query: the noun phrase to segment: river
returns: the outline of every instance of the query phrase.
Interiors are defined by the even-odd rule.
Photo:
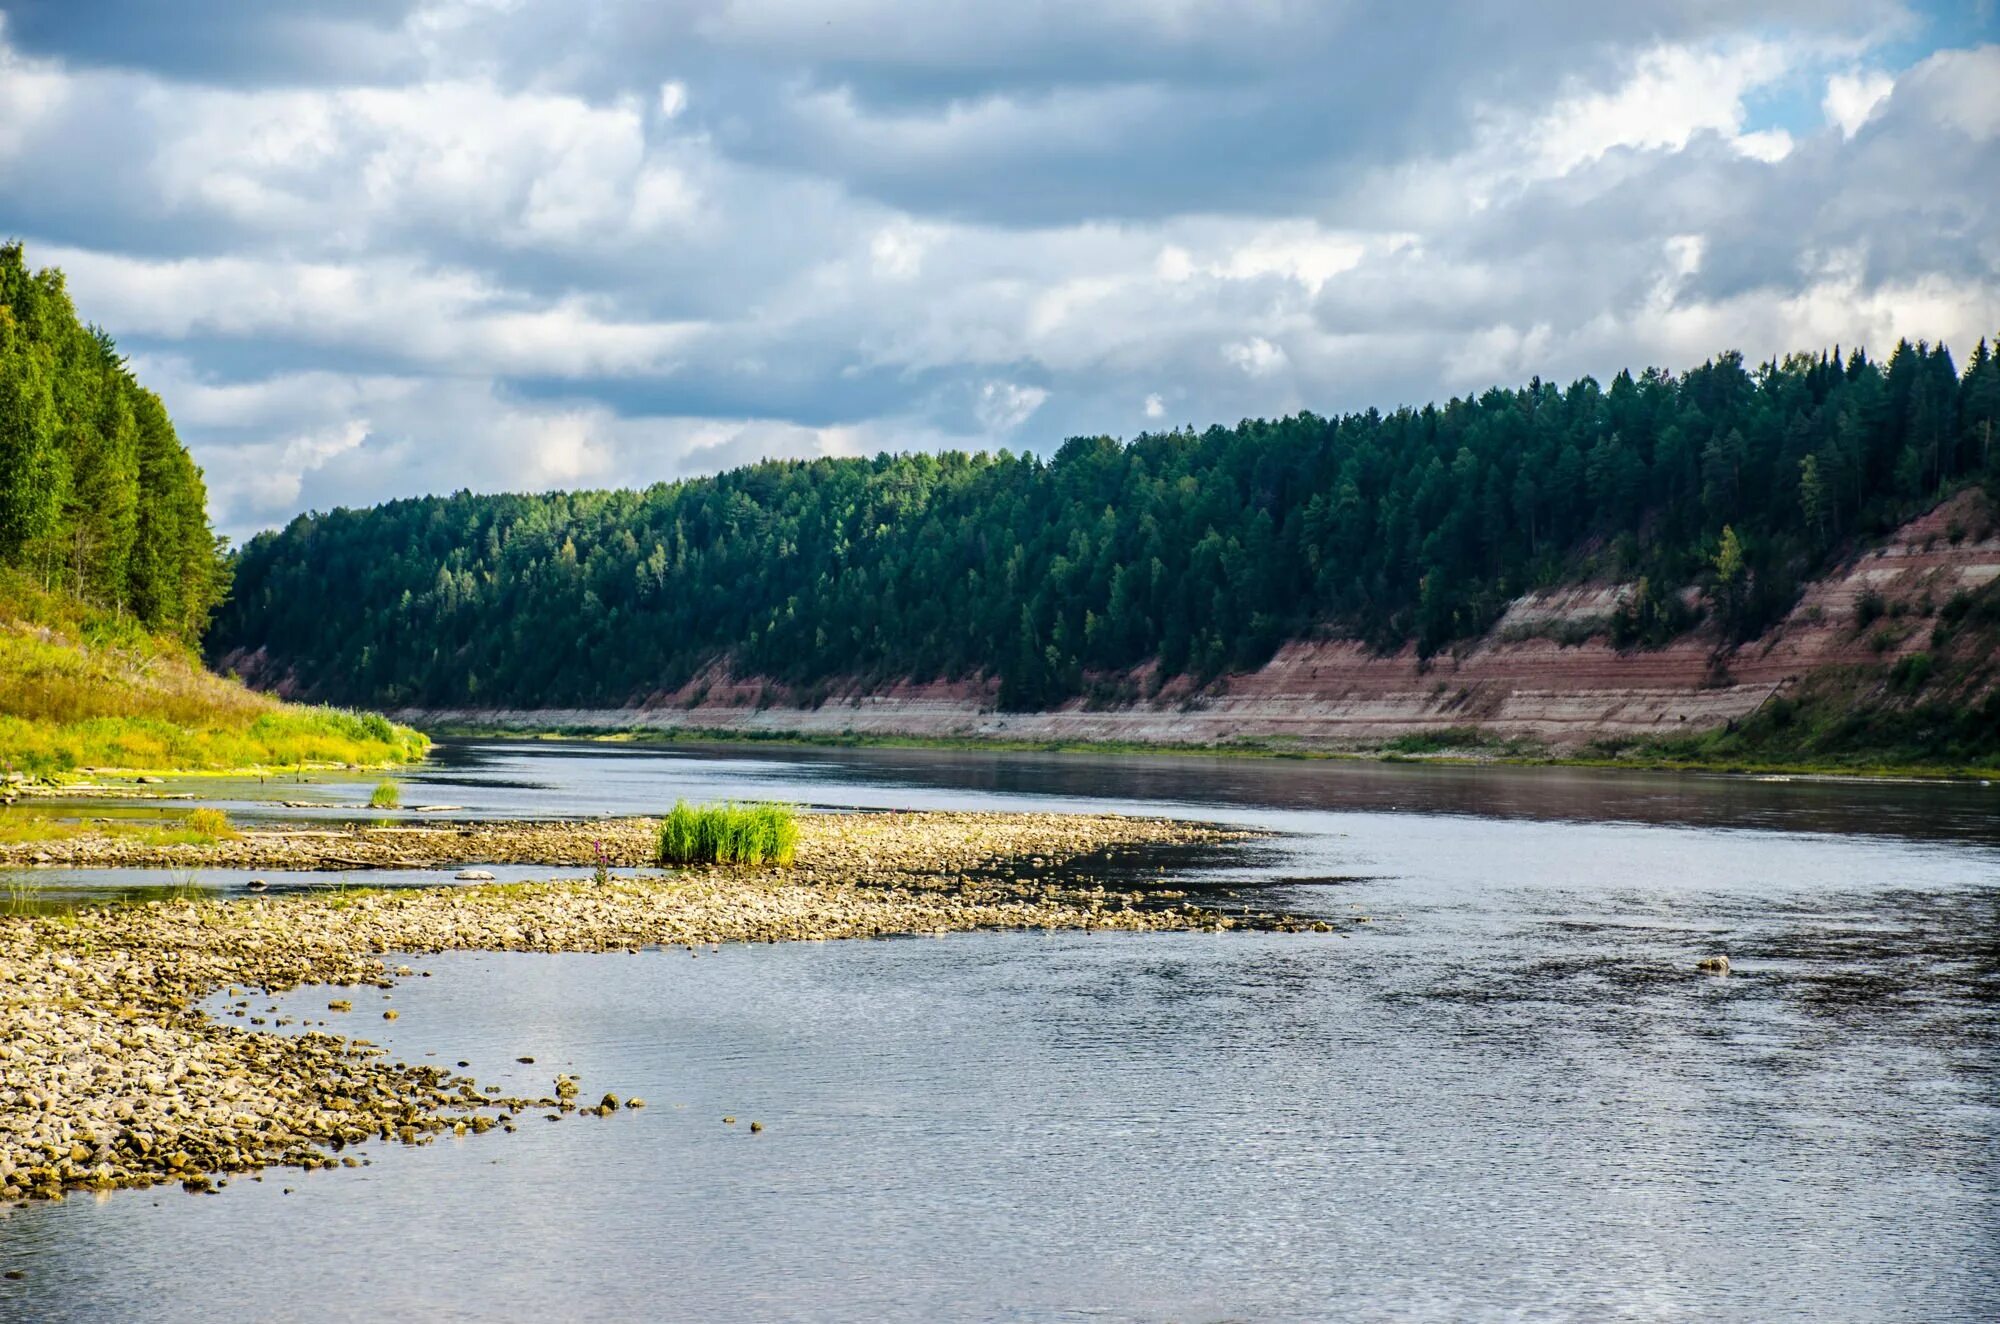
[[[26,1320],[647,1319],[1000,1320],[1679,1319],[1991,1320],[2000,1308],[2000,789],[1362,763],[925,751],[449,743],[404,785],[405,803],[459,806],[426,818],[654,813],[676,799],[777,798],[819,808],[1107,809],[1243,823],[1274,834],[1248,847],[1156,872],[1216,899],[1351,920],[1332,934],[1010,934],[609,955],[466,954],[422,959],[375,1039],[408,1060],[468,1061],[481,1080],[540,1092],[557,1069],[650,1106],[419,1147],[369,1145],[365,1168],[239,1176],[212,1198],[164,1188],[0,1209],[0,1318]],[[364,815],[365,783],[200,785],[241,820]],[[106,871],[38,884],[68,895],[140,891],[165,879]],[[290,1013],[325,1005],[325,989],[257,1001]],[[1697,975],[1695,960],[1722,951],[1735,963],[1727,978]]]

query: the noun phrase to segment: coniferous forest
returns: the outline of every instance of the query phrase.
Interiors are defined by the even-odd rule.
[[[1433,652],[1481,631],[1523,590],[1595,573],[1635,584],[1612,628],[1620,647],[1654,646],[1706,618],[1722,642],[1749,638],[1781,615],[1813,573],[1968,480],[2000,485],[2000,364],[1983,341],[1960,369],[1945,346],[1900,343],[1884,361],[1831,349],[1753,368],[1730,352],[1681,375],[1651,369],[1562,387],[1542,381],[1422,408],[1264,421],[1134,438],[1072,438],[1050,459],[1001,452],[768,462],[707,478],[628,491],[424,498],[305,516],[248,542],[235,562],[236,588],[211,637],[211,655],[259,649],[308,694],[385,705],[620,705],[679,688],[714,661],[811,692],[825,683],[998,676],[1001,706],[1034,709],[1155,659],[1159,674],[1211,675],[1263,662],[1285,638],[1327,631]],[[1697,608],[1675,590],[1701,587]]]
[[[0,244],[0,565],[30,575],[39,588],[64,593],[133,619],[148,631],[197,643],[228,586],[228,564],[208,522],[203,475],[179,441],[160,398],[137,383],[107,333],[79,321],[58,270],[29,271],[20,244]]]

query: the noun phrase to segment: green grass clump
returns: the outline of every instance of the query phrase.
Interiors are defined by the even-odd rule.
[[[385,779],[375,786],[370,796],[369,807],[376,809],[397,809],[401,804],[399,785],[392,779]]]
[[[749,806],[730,804],[693,806],[679,800],[663,822],[660,833],[659,862],[664,865],[715,863],[755,867],[767,864],[787,866],[794,860],[798,833],[796,812],[789,806],[769,803]]]
[[[194,810],[187,817],[186,826],[188,831],[210,841],[233,839],[238,835],[224,810],[213,807],[202,807]]]

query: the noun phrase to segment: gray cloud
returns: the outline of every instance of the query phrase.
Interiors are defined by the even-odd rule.
[[[249,0],[178,0],[170,5],[141,0],[11,0],[7,7],[9,39],[23,53],[55,57],[76,65],[143,69],[173,77],[261,85],[382,78],[410,70],[413,61],[400,38],[412,7],[408,0],[286,0],[280,5]]]
[[[1934,17],[1870,0],[1595,7],[1570,2],[1507,15],[1468,0],[1411,16],[1375,6],[1268,2],[1231,10],[1167,0],[955,8],[881,0],[425,4],[182,7],[176,19],[0,1],[0,214],[36,260],[64,265],[82,311],[121,338],[209,470],[219,521],[236,536],[310,508],[424,491],[647,483],[757,458],[952,445],[1050,449],[1065,436],[1429,400],[1539,373],[1560,379],[1651,362],[1679,368],[1730,345],[1756,355],[1910,334],[1963,341],[2000,324],[2000,46],[1925,52]]]

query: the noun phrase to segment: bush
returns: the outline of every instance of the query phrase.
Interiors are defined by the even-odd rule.
[[[225,811],[212,807],[202,807],[194,810],[188,815],[187,824],[189,830],[201,836],[214,840],[233,839],[237,834]]]
[[[743,806],[732,804],[692,806],[679,800],[661,825],[658,859],[662,865],[705,863],[733,864],[754,867],[766,864],[789,865],[794,858],[798,833],[796,813],[790,806],[774,804]]]
[[[1923,688],[1930,678],[1933,670],[1933,659],[1928,652],[1916,652],[1899,659],[1891,670],[1891,684],[1902,693],[1914,693]]]
[[[374,787],[369,800],[369,807],[377,809],[394,809],[400,807],[400,788],[393,779],[385,779]]]

